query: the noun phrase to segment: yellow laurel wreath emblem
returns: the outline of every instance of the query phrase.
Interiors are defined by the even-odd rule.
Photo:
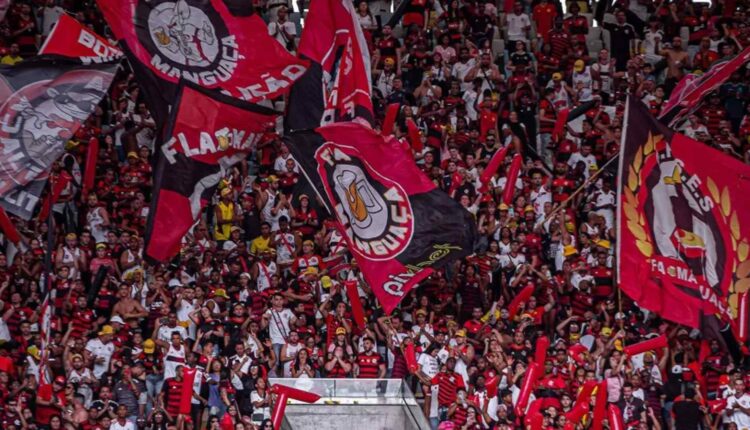
[[[732,268],[733,276],[728,303],[733,315],[737,317],[738,293],[750,292],[750,245],[747,238],[740,238],[741,231],[739,219],[737,212],[732,210],[731,200],[728,187],[720,189],[712,178],[708,177],[706,183],[711,197],[724,223],[729,226],[734,257]],[[640,174],[646,159],[654,153],[657,143],[662,140],[663,136],[649,134],[647,140],[636,152],[631,163],[628,167],[627,185],[623,187],[624,202],[622,202],[627,228],[636,239],[636,246],[644,257],[649,258],[654,255],[654,248],[649,236],[646,232],[644,219],[639,210],[640,205],[638,194],[641,184]]]

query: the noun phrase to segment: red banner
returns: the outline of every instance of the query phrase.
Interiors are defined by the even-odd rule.
[[[60,17],[51,32],[48,36],[41,48],[39,54],[55,54],[70,57],[76,57],[84,59],[99,58],[114,58],[122,56],[122,52],[117,48],[113,46],[104,38],[98,35],[73,18],[63,13]]]
[[[641,306],[670,320],[697,328],[703,314],[717,314],[727,321],[731,321],[738,315],[737,296],[750,288],[750,216],[750,201],[746,198],[750,191],[750,167],[708,146],[673,132],[653,118],[642,103],[631,100],[628,107],[625,132],[620,156],[618,233],[619,279],[621,288]]]
[[[243,8],[231,9],[221,0],[97,0],[98,4],[114,34],[121,42],[132,63],[137,63],[155,76],[158,88],[146,88],[147,91],[162,91],[152,95],[171,105],[176,85],[181,78],[206,88],[219,89],[233,97],[255,102],[275,97],[288,91],[295,80],[306,71],[305,62],[294,57],[275,39],[268,34],[268,28],[262,18]],[[135,73],[140,82],[154,84],[153,80]],[[252,8],[249,1],[246,9]]]

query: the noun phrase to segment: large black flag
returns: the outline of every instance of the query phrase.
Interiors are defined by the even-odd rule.
[[[295,58],[275,39],[270,36],[263,20],[253,12],[251,2],[243,0],[97,0],[104,16],[121,45],[135,71],[135,75],[142,87],[153,115],[160,125],[167,119],[168,109],[176,97],[177,84],[182,79],[210,89],[215,89],[233,97],[253,102],[274,98],[288,91],[293,83],[305,70],[305,62]]]
[[[415,164],[410,150],[392,137],[384,137],[362,124],[351,122],[330,124],[313,131],[293,133],[290,148],[319,195],[332,212],[352,254],[356,259],[365,278],[386,312],[390,313],[417,283],[429,276],[435,269],[473,252],[476,229],[472,215],[437,187]]]
[[[84,64],[77,60],[48,56],[40,56],[15,65],[0,67],[0,182],[1,205],[9,212],[26,219],[30,218],[39,199],[53,162],[63,154],[65,144],[94,111],[97,106],[106,95],[118,66],[116,63]]]

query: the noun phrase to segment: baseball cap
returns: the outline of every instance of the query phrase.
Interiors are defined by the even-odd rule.
[[[123,319],[118,315],[114,315],[116,316],[112,316],[110,320],[110,323],[116,323],[123,324],[125,323]]]
[[[552,78],[554,81],[560,81],[562,78],[562,74],[558,72],[554,72],[556,73],[553,73]]]
[[[226,292],[225,289],[221,288],[217,289],[216,289],[214,293],[214,297],[221,297],[226,299],[230,298],[229,297]]]
[[[456,331],[455,335],[458,337],[466,337],[466,330],[464,329],[460,329]]]
[[[131,151],[127,153],[127,158],[138,158],[138,154],[134,151]]]
[[[114,334],[114,330],[112,326],[110,325],[104,325],[100,331],[99,330],[98,335],[110,335]]]
[[[346,333],[346,329],[343,327],[338,327],[335,332],[336,335],[345,335]]]
[[[143,349],[146,354],[152,354],[155,350],[155,342],[151,339],[146,339],[143,344]]]
[[[64,385],[66,382],[66,378],[63,376],[57,376],[54,380],[54,382],[60,385]]]
[[[576,60],[574,64],[574,70],[579,73],[584,70],[585,66],[585,64],[583,60],[579,59],[580,60]]]

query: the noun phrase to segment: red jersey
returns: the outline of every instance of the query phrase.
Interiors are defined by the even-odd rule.
[[[465,384],[461,375],[454,372],[441,372],[435,375],[431,381],[432,385],[438,385],[438,402],[439,406],[447,407],[456,401],[458,388],[465,388]]]
[[[537,34],[543,35],[544,41],[548,44],[550,35],[550,31],[553,27],[554,20],[557,15],[557,10],[555,6],[549,3],[543,4],[541,3],[533,8],[533,18],[536,24],[536,28]]]
[[[360,353],[357,357],[357,363],[359,367],[359,373],[358,378],[374,379],[379,377],[379,366],[385,363],[381,355],[376,352],[372,351],[369,353]]]
[[[578,15],[580,16],[572,16],[565,19],[563,23],[565,30],[574,38],[580,42],[585,44],[586,40],[586,36],[588,33],[588,21],[586,17]]]

